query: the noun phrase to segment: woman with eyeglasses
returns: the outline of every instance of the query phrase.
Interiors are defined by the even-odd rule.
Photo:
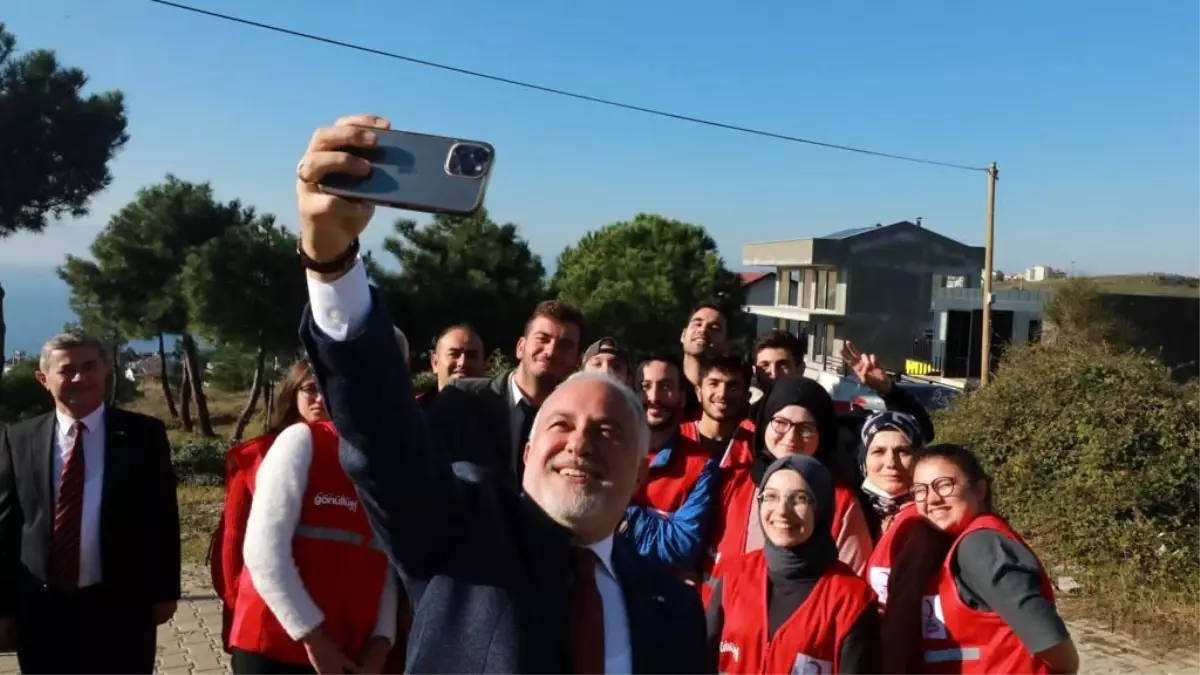
[[[330,420],[308,363],[294,365],[280,393],[282,404],[296,411],[292,423],[279,431],[270,446],[246,478],[246,487],[252,494],[245,526],[244,565],[238,578],[230,640],[231,665],[233,673],[382,673],[397,636],[400,596],[399,585],[382,550],[373,544],[374,537],[353,485],[339,462],[340,439]]]
[[[923,450],[914,458],[911,491],[919,513],[953,539],[948,552],[922,598],[919,622],[921,655],[912,672],[933,673],[1076,673],[1079,666],[1078,652],[1056,607],[1051,579],[1027,543],[993,510],[991,482],[975,455],[959,445],[934,445]]]
[[[758,526],[757,487],[761,482],[767,468],[777,459],[794,455],[810,456],[823,463],[833,477],[834,505],[830,528],[841,560],[857,573],[861,573],[872,550],[872,539],[857,495],[846,479],[839,476],[837,420],[832,398],[820,384],[806,377],[790,376],[776,379],[765,397],[755,424],[748,471],[743,470],[736,475],[733,483],[723,486],[722,512],[717,521],[722,524],[713,533],[715,563],[710,578],[720,577],[723,563],[729,563],[764,546],[762,531]]]
[[[209,552],[213,586],[223,604],[223,625],[222,634],[225,651],[231,652],[230,642],[234,608],[236,604],[239,577],[244,566],[243,551],[246,524],[252,499],[252,478],[264,456],[278,435],[285,429],[299,422],[315,422],[329,419],[307,362],[299,361],[290,368],[279,387],[275,402],[264,434],[235,445],[226,451],[226,495],[221,523],[213,534]]]
[[[797,453],[775,460],[764,471],[757,498],[759,504],[757,528],[765,538],[763,548],[728,564],[723,577],[713,582],[707,610],[709,645],[718,655],[718,672],[751,674],[770,673],[880,673],[880,638],[874,592],[847,566],[841,562],[831,533],[835,508],[834,484],[828,471],[818,460]]]

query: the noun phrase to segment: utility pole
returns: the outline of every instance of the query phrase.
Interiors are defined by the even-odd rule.
[[[992,289],[993,278],[995,194],[998,171],[996,163],[992,162],[987,170],[988,178],[984,277],[983,281],[981,370],[980,377],[980,389],[989,384],[990,377],[991,323]]]

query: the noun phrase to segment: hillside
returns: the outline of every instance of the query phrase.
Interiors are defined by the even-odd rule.
[[[1184,297],[1194,297],[1200,300],[1200,278],[1169,274],[1144,274],[1140,275],[1106,275],[1086,277],[1095,283],[1103,293]],[[1006,281],[995,284],[998,290],[1020,289],[1031,290],[1052,290],[1058,285],[1066,281],[1066,277],[1036,282],[1022,281]]]

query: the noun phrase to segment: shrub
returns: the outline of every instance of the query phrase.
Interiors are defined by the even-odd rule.
[[[1104,597],[1112,616],[1124,616],[1152,596],[1162,603],[1169,596],[1184,600],[1193,613],[1200,593],[1200,504],[1196,501],[1200,482],[1200,410],[1197,384],[1178,385],[1169,380],[1166,368],[1152,357],[1067,333],[1060,333],[1053,342],[1017,347],[1006,354],[998,378],[986,388],[961,399],[937,416],[939,440],[965,444],[976,452],[993,476],[997,506],[1035,546],[1049,569],[1060,565],[1094,597]]]
[[[428,370],[413,374],[411,378],[412,382],[412,387],[414,392],[419,392],[424,390],[436,388],[437,377],[434,371]]]
[[[516,362],[501,350],[498,348],[492,351],[487,360],[487,377],[496,377],[516,367]]]
[[[225,454],[228,444],[220,439],[209,439],[205,440],[188,440],[173,447],[172,462],[179,483],[195,485],[223,485],[225,477]]]

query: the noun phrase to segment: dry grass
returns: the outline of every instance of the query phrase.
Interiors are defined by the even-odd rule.
[[[204,564],[211,536],[223,511],[224,487],[217,486],[179,485],[178,493],[183,560],[185,564]],[[159,418],[166,424],[172,445],[202,438],[198,432],[185,432],[179,419],[171,417],[161,388],[152,386],[143,389],[129,408]],[[226,439],[231,437],[238,417],[247,399],[247,392],[227,392],[210,387],[207,392],[209,409],[214,430],[217,435]],[[263,412],[260,400],[259,408],[247,429],[247,435],[251,436],[262,430]]]
[[[178,490],[182,552],[184,564],[204,564],[211,536],[221,516],[223,509],[224,488],[219,486],[203,486],[181,485]]]
[[[219,437],[227,439],[231,437],[239,415],[248,398],[248,392],[228,392],[210,387],[206,392],[209,411],[214,431]],[[183,430],[179,419],[170,415],[162,389],[156,385],[141,388],[138,399],[128,406],[132,409],[161,419],[166,424],[169,438],[173,444],[201,438],[198,432],[189,433]],[[261,398],[256,413],[246,430],[246,436],[252,436],[260,432],[263,424],[263,408]],[[178,391],[174,391],[177,406],[179,402]]]
[[[1087,277],[1103,293],[1138,295],[1151,295],[1200,298],[1200,283],[1194,278],[1189,278],[1172,275],[1114,275]],[[1050,290],[1069,280],[1063,278],[1035,282],[1021,281],[1005,281],[997,284],[997,289],[1020,289],[1045,291]]]
[[[1130,635],[1146,647],[1167,650],[1183,649],[1195,650],[1197,642],[1197,627],[1200,623],[1200,600],[1189,595],[1140,592],[1132,592],[1126,589],[1099,588],[1085,595],[1060,596],[1055,599],[1065,619],[1090,619],[1105,625],[1109,630]]]

